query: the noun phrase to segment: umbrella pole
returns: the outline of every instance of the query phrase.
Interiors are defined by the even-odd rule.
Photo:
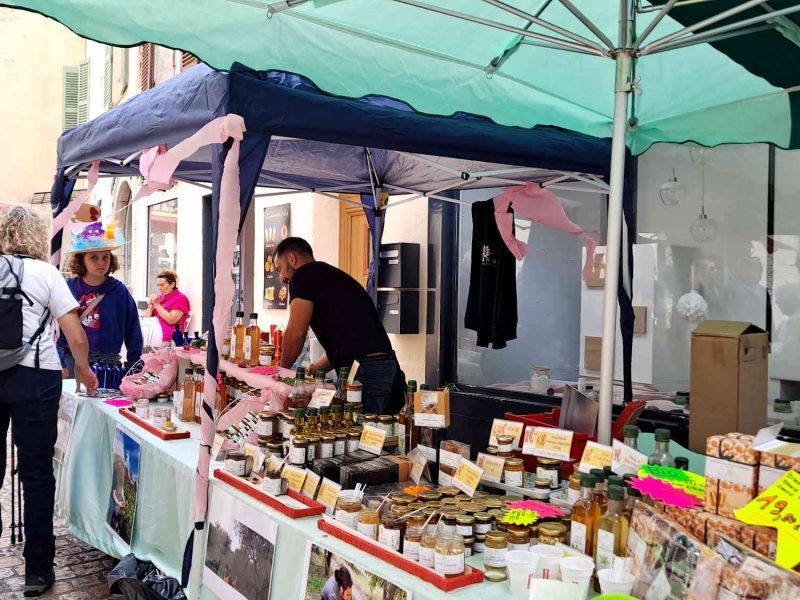
[[[617,311],[617,301],[622,231],[622,206],[628,112],[628,95],[631,90],[632,57],[630,50],[619,50],[616,55],[616,79],[613,130],[610,172],[610,190],[608,204],[608,215],[607,246],[603,309],[599,412],[598,417],[598,441],[603,444],[611,444],[612,403],[613,392]]]

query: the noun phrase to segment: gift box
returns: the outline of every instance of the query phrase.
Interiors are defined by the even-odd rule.
[[[779,567],[770,560],[758,554],[730,537],[723,535],[711,546],[725,562],[720,582],[719,597],[733,599],[754,599],[785,600],[800,598],[800,576]]]
[[[733,540],[750,539],[754,544],[754,533],[750,530],[748,525],[733,519],[718,515],[712,514],[708,514],[706,521],[706,530],[705,541],[710,546],[714,546],[719,537],[723,535]]]
[[[760,461],[760,452],[752,449],[752,445],[755,439],[754,436],[750,435],[735,433],[709,436],[706,441],[706,455],[713,457],[728,460],[747,465],[758,465]]]

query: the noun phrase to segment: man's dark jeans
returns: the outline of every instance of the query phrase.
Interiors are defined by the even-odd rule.
[[[55,553],[55,543],[53,533],[53,522],[55,481],[53,467],[54,446],[57,438],[57,415],[62,386],[61,371],[37,369],[17,365],[0,373],[0,487],[3,482],[6,470],[6,443],[9,421],[13,421],[13,442],[17,448],[18,468],[24,495],[24,523],[25,543],[23,555],[26,561],[26,573],[47,575],[52,570]]]
[[[361,359],[359,368],[356,377],[362,384],[362,402],[364,414],[372,413],[377,415],[386,414],[397,414],[403,407],[405,402],[406,384],[405,376],[393,354],[391,357]]]

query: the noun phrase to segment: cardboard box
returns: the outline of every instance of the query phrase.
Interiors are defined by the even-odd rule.
[[[405,456],[386,455],[381,458],[388,460],[397,464],[399,469],[398,474],[398,482],[403,483],[409,481],[409,474],[413,463]]]
[[[757,490],[759,494],[772,485],[786,474],[786,470],[762,465],[759,469],[759,474]]]
[[[703,453],[708,436],[734,431],[754,434],[767,423],[768,336],[764,331],[754,325],[742,322],[708,320],[702,323],[692,332],[691,355],[691,404],[689,434],[689,446],[692,451]]]
[[[753,499],[757,494],[759,466],[748,465],[709,456],[706,461],[705,507],[707,511],[731,518],[734,518],[734,511],[743,507]]]
[[[450,407],[449,390],[445,389],[440,391],[427,390],[423,390],[416,392],[414,402],[414,424],[419,427],[448,428],[450,424]]]

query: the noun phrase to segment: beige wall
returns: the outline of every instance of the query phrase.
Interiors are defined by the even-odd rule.
[[[63,72],[65,66],[77,67],[85,55],[85,41],[55,21],[27,11],[5,8],[0,8],[0,112],[3,116],[3,142],[0,146],[0,178],[4,183],[0,203],[29,205],[33,192],[49,191],[52,183],[56,157],[56,143],[62,131]],[[49,214],[49,205],[40,208]]]

